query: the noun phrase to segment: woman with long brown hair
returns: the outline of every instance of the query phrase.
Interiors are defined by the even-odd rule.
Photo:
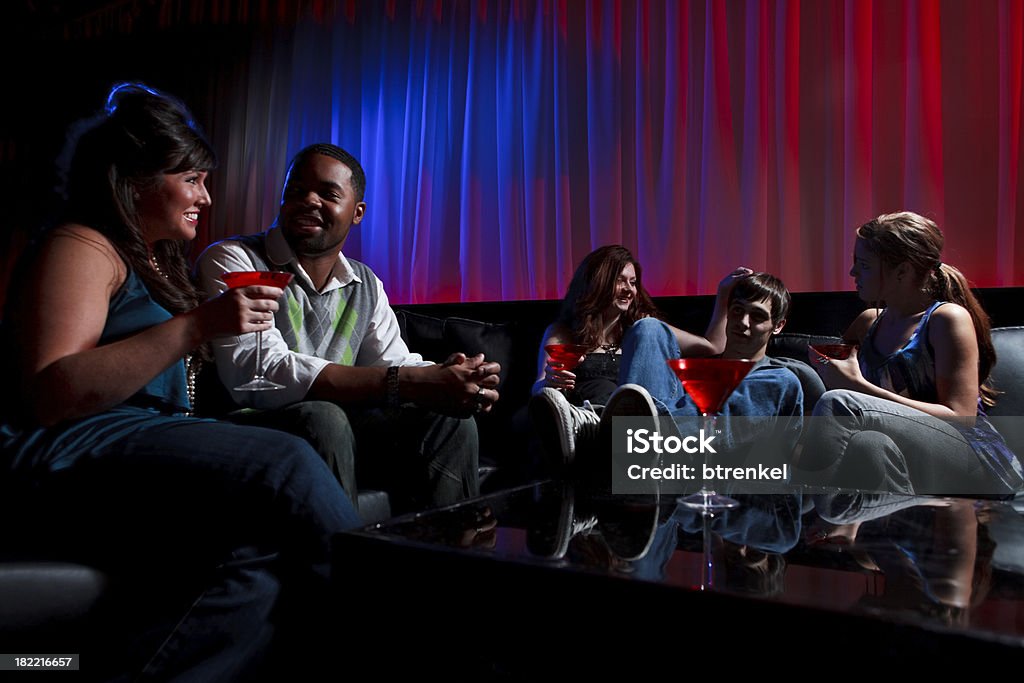
[[[861,313],[843,336],[856,347],[847,360],[829,359],[809,349],[810,358],[829,390],[817,403],[808,438],[798,464],[806,480],[840,487],[916,493],[999,495],[1019,490],[1024,482],[1020,463],[985,415],[985,405],[992,405],[996,394],[987,382],[995,359],[988,318],[960,270],[940,260],[945,237],[934,222],[910,211],[879,216],[858,228],[851,271],[860,297],[873,306]]]
[[[539,373],[532,392],[537,395],[546,387],[562,390],[570,403],[581,406],[585,400],[602,405],[616,388],[622,340],[627,330],[638,320],[649,317],[662,317],[643,284],[641,265],[628,249],[620,245],[605,245],[588,254],[576,269],[563,300],[558,318],[545,330],[539,350]],[[721,353],[725,342],[725,304],[729,289],[738,277],[750,273],[749,269],[739,268],[721,281],[714,312],[704,337],[670,326],[678,342],[683,356],[705,356]],[[545,347],[556,343],[577,344],[587,348],[585,357],[572,371],[566,370],[546,352]]]
[[[532,421],[541,433],[547,453],[560,452],[562,461],[570,462],[575,458],[576,444],[581,435],[596,435],[599,419],[598,412],[585,406],[601,407],[618,387],[623,337],[638,320],[662,317],[642,283],[642,267],[629,250],[620,245],[606,245],[587,255],[576,269],[563,301],[559,317],[545,330],[540,347],[538,378],[534,384],[530,408]],[[751,269],[740,267],[720,281],[713,316],[703,337],[665,324],[678,345],[681,356],[708,356],[721,353],[725,346],[726,311],[729,292],[737,280],[752,273]],[[552,344],[577,344],[585,351],[581,362],[570,371],[548,354],[546,347]]]
[[[281,590],[302,606],[323,604],[330,578],[330,538],[360,522],[348,499],[316,452],[303,440],[277,431],[192,417],[197,361],[211,339],[270,329],[281,288],[264,286],[239,287],[203,303],[189,280],[185,251],[211,198],[204,184],[215,163],[213,151],[183,103],[141,83],[116,85],[103,111],[76,129],[68,156],[66,202],[62,219],[26,256],[23,276],[15,278],[5,317],[5,360],[20,372],[9,390],[17,399],[0,414],[0,502],[17,509],[23,530],[32,539],[46,539],[46,553],[103,569],[118,588],[141,587],[142,596],[126,591],[110,613],[123,616],[91,654],[96,678],[236,680],[267,664],[263,656],[272,634],[289,632],[270,616]]]

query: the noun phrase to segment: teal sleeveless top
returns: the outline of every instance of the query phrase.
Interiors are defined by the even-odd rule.
[[[905,397],[931,403],[938,403],[934,352],[928,341],[928,326],[933,312],[946,302],[935,302],[928,309],[904,346],[887,356],[880,353],[873,342],[875,330],[885,311],[876,318],[865,337],[859,353],[860,368],[864,377],[874,384]],[[979,395],[977,406],[977,419],[973,427],[965,427],[953,421],[948,422],[962,434],[983,463],[1012,490],[1020,490],[1024,484],[1024,474],[1021,463],[989,420]]]
[[[3,447],[0,459],[0,469],[25,473],[40,469],[52,471],[71,466],[79,459],[108,446],[117,440],[141,430],[192,419],[183,414],[191,408],[188,398],[185,366],[183,358],[156,376],[124,403],[102,413],[72,420],[47,428],[37,428],[22,425],[11,416],[5,416],[0,427],[0,443]],[[125,281],[109,303],[107,320],[98,345],[108,344],[170,319],[172,315],[152,298],[143,281],[130,269]]]

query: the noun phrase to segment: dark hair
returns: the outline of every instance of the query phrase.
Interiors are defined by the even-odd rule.
[[[316,143],[302,149],[293,157],[288,166],[286,175],[291,173],[292,169],[299,163],[304,161],[313,154],[319,154],[331,157],[345,164],[351,171],[351,182],[357,201],[363,201],[366,185],[366,178],[364,170],[357,159],[344,149],[329,143]]]
[[[782,281],[777,277],[771,274],[763,272],[756,272],[739,279],[730,291],[728,302],[730,306],[737,300],[752,302],[758,302],[767,300],[771,302],[771,318],[773,323],[778,323],[786,318],[791,304],[791,297],[790,293]]]
[[[725,540],[723,545],[722,553],[724,557],[716,563],[716,568],[721,568],[723,584],[729,589],[744,594],[766,596],[775,596],[783,593],[787,566],[785,558],[779,553],[765,552],[751,546],[741,545]]]
[[[558,322],[571,329],[574,342],[596,349],[603,328],[602,315],[613,302],[616,280],[627,265],[632,264],[636,273],[636,295],[628,310],[620,316],[615,334],[619,343],[628,328],[637,320],[649,316],[660,317],[660,313],[642,284],[642,267],[627,248],[620,245],[608,245],[599,248],[587,255],[576,269],[563,300]]]
[[[195,123],[187,107],[177,99],[140,83],[121,83],[110,91],[104,110],[97,115],[73,126],[60,161],[66,203],[62,217],[65,222],[77,222],[95,229],[108,238],[119,255],[144,282],[155,300],[173,313],[188,311],[199,303],[199,295],[190,278],[186,256],[188,241],[160,240],[153,245],[153,254],[167,278],[162,276],[151,266],[149,250],[140,229],[136,204],[139,192],[159,183],[163,175],[191,170],[207,171],[216,165],[213,149]]]
[[[997,359],[991,336],[991,324],[988,316],[971,290],[969,282],[958,269],[940,260],[945,238],[936,223],[913,212],[905,211],[880,216],[860,226],[856,234],[886,267],[893,268],[905,262],[910,265],[930,296],[935,300],[955,303],[965,308],[971,316],[979,349],[979,389],[984,405],[994,405],[997,393],[988,382],[991,370]]]

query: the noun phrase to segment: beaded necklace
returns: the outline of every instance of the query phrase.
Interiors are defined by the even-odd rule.
[[[186,371],[186,383],[187,395],[190,407],[185,413],[186,416],[193,416],[196,403],[196,389],[198,372],[200,363],[194,354],[190,352],[185,355],[184,359]],[[151,252],[149,259],[156,273],[165,279],[169,281],[169,277],[160,267],[155,257]]]

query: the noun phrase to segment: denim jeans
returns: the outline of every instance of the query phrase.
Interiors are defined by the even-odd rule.
[[[782,440],[772,449],[781,452],[790,452],[799,437],[803,422],[803,394],[800,382],[796,375],[786,368],[773,365],[771,359],[766,358],[758,362],[725,403],[720,415],[746,418],[732,423],[727,420],[723,423],[724,439],[731,447],[763,438],[778,427],[774,436]],[[623,358],[621,362],[619,384],[633,383],[643,386],[651,395],[660,414],[677,418],[695,417],[700,414],[695,404],[685,392],[679,379],[668,365],[667,360],[681,357],[675,335],[666,324],[654,318],[645,318],[634,323],[623,338]],[[793,418],[778,422],[777,417]]]
[[[717,514],[707,520],[698,512],[681,505],[677,506],[669,518],[658,527],[649,553],[633,563],[634,577],[649,580],[661,580],[665,578],[668,564],[679,544],[680,534],[690,537],[702,533],[703,523],[707,521],[712,532],[724,542],[764,553],[783,555],[796,546],[800,539],[802,527],[801,513],[803,498],[800,493],[737,496],[741,506]],[[745,580],[735,587],[750,593],[755,588],[766,588],[756,577],[756,572],[743,572],[744,567],[740,566],[740,571],[726,573],[726,580],[733,578]]]
[[[227,419],[242,424],[258,424],[302,437],[317,451],[355,504],[359,488],[384,490],[390,494],[393,512],[398,513],[449,505],[479,493],[478,460],[478,438],[475,420],[446,417],[408,404],[395,413],[377,409],[344,409],[330,402],[304,401],[277,409],[261,411],[247,410],[232,414]]]
[[[78,458],[70,467],[19,479],[19,508],[31,525],[29,534],[43,541],[51,552],[104,569],[127,594],[122,596],[128,618],[116,623],[126,643],[118,653],[110,642],[112,661],[125,675],[164,680],[232,680],[251,667],[274,631],[272,611],[280,607],[278,594],[301,597],[309,610],[324,610],[330,575],[330,541],[334,534],[362,523],[322,459],[302,440],[278,431],[182,417],[128,434]]]
[[[680,358],[680,350],[673,332],[665,323],[654,318],[644,318],[637,321],[627,330],[622,343],[622,358],[620,364],[619,385],[630,383],[641,385],[650,393],[661,415],[669,415],[687,399],[679,380],[667,363],[667,360]]]
[[[795,475],[801,483],[867,491],[904,494],[1003,495],[1013,492],[980,458],[964,435],[949,422],[894,402],[847,390],[832,390],[823,395],[816,406]]]
[[[355,435],[345,410],[333,403],[325,401],[303,401],[276,409],[260,410],[249,409],[236,411],[228,415],[226,419],[236,424],[265,427],[286,432],[302,438],[319,454],[332,474],[349,496],[351,502],[356,506],[358,492],[355,463]]]
[[[391,497],[393,512],[398,513],[447,506],[479,494],[479,442],[475,420],[450,417],[427,411],[412,405],[404,405],[396,413],[375,409],[348,412],[356,438],[356,476],[363,487],[386,490]]]

